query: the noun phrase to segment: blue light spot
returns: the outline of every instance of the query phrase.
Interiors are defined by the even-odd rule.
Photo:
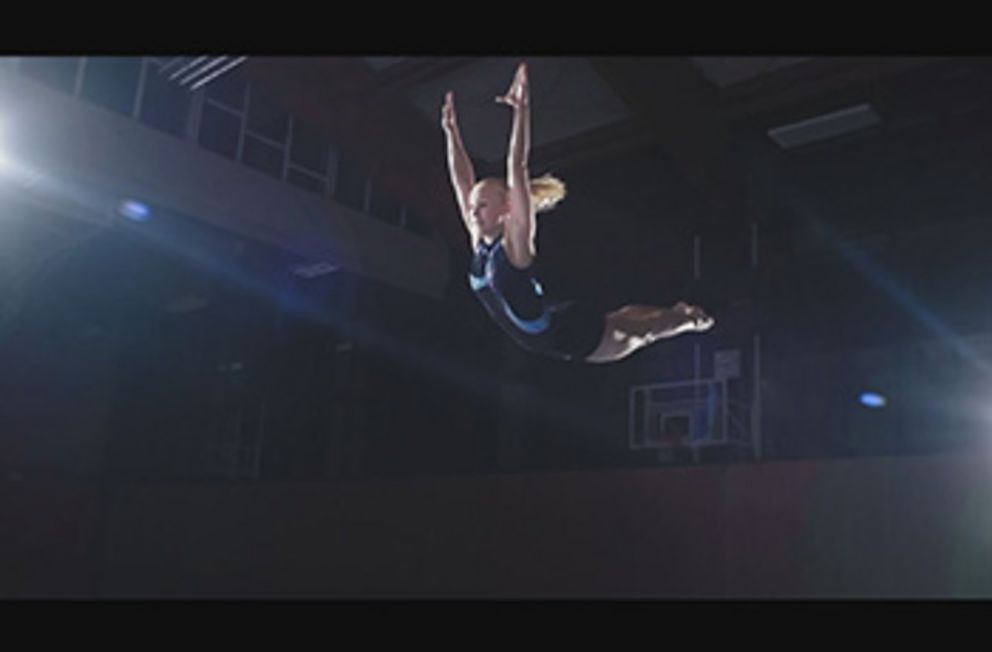
[[[861,404],[870,408],[881,408],[885,406],[887,402],[884,396],[871,392],[863,392],[859,398]]]
[[[145,204],[132,200],[125,200],[120,203],[118,209],[119,213],[128,219],[139,222],[144,222],[150,217],[150,210]]]

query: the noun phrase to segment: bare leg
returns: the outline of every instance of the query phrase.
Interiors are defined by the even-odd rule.
[[[602,363],[617,361],[660,339],[673,337],[686,332],[701,332],[713,327],[714,321],[702,309],[680,301],[671,308],[637,305],[628,305],[605,316],[605,327],[603,337],[597,349],[586,358],[587,362]]]

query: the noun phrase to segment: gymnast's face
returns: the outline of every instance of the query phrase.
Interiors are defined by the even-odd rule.
[[[471,218],[484,236],[494,237],[499,235],[502,230],[503,221],[509,211],[506,188],[500,181],[492,179],[483,179],[474,186],[470,194],[468,208]]]

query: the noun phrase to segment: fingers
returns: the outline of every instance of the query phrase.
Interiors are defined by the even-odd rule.
[[[514,83],[521,92],[526,90],[528,83],[528,71],[526,62],[522,62],[519,66],[515,78]]]
[[[455,110],[454,101],[454,93],[451,91],[449,91],[445,94],[443,108],[448,112],[454,114]]]
[[[520,85],[515,82],[508,91],[508,92],[495,98],[496,102],[505,104],[516,107],[526,102],[528,94],[526,87]]]
[[[527,66],[526,62],[521,62],[518,66],[516,70],[508,92],[504,95],[496,98],[496,102],[510,105],[515,107],[521,104],[527,94]]]
[[[444,103],[441,110],[442,120],[442,125],[446,128],[453,128],[455,123],[455,114],[453,96],[453,91],[448,91],[445,95]]]

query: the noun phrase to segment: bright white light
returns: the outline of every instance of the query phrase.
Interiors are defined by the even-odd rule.
[[[7,155],[4,141],[3,124],[0,124],[0,173],[5,174],[9,174],[11,167],[11,162]]]
[[[25,188],[35,188],[42,180],[42,175],[33,169],[17,162],[3,149],[2,143],[0,143],[0,174],[4,179],[9,180],[20,185]]]
[[[142,222],[147,220],[150,215],[150,210],[145,204],[132,200],[123,200],[118,207],[118,212],[125,217],[134,221]]]
[[[884,407],[888,403],[885,397],[879,394],[872,392],[863,392],[859,398],[860,403],[866,407],[878,409]]]

